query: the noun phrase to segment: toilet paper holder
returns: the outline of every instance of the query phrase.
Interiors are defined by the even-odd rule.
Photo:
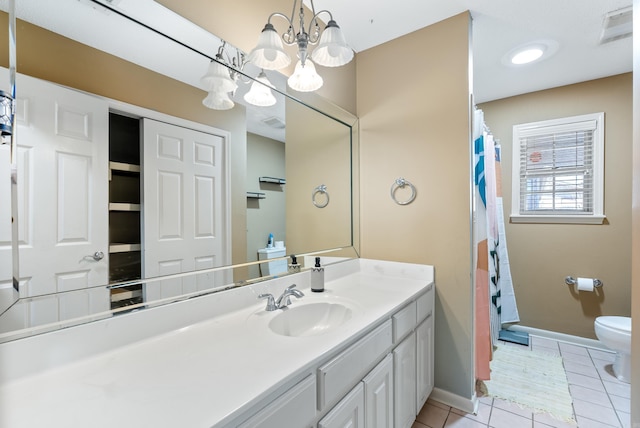
[[[567,276],[565,279],[565,283],[568,285],[576,285],[577,281],[576,279],[571,276]],[[594,288],[598,288],[603,286],[603,282],[598,279],[594,279],[593,282]]]

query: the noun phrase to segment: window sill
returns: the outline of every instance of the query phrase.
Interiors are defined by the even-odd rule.
[[[574,215],[550,215],[546,216],[536,215],[516,215],[512,214],[510,217],[510,223],[529,223],[552,224],[603,224],[607,216],[601,215],[580,216]]]

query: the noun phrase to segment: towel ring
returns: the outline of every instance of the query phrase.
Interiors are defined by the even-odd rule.
[[[315,206],[319,208],[323,208],[327,206],[329,202],[330,198],[327,189],[326,185],[322,184],[322,185],[317,186],[312,193],[312,201]],[[315,199],[318,194],[323,194],[326,198],[327,199],[323,202],[319,202]]]
[[[400,178],[396,179],[392,185],[390,191],[391,198],[399,205],[406,205],[412,203],[416,196],[416,189],[414,185],[404,178],[400,177]],[[411,191],[411,194],[407,200],[401,201],[397,200],[395,194],[398,188],[403,188],[408,185]]]

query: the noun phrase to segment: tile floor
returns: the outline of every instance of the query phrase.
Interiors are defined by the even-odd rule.
[[[518,428],[522,427],[545,428],[553,427],[605,428],[613,427],[630,428],[630,385],[617,380],[610,372],[614,357],[613,353],[530,335],[529,349],[562,356],[573,404],[575,424],[559,421],[548,414],[538,413],[503,400],[486,397],[481,397],[477,415],[466,413],[430,399],[422,409],[412,428],[439,428],[446,427],[469,428]],[[502,342],[508,346],[524,346],[515,344]]]

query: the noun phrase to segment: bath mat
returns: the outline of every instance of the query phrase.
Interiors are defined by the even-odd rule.
[[[491,380],[484,382],[487,390],[487,395],[506,400],[532,409],[536,411],[549,413],[557,419],[567,421],[574,421],[572,403],[567,380],[561,357],[533,351],[515,346],[504,345],[497,347],[490,364],[491,372]]]

